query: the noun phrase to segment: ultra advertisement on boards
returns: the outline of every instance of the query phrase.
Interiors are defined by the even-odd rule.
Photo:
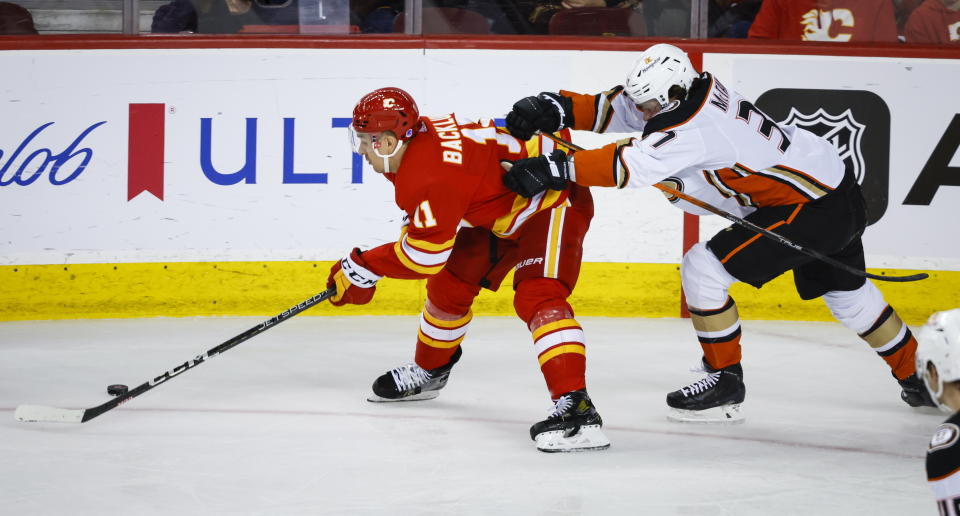
[[[636,55],[630,52],[575,52],[569,51],[240,49],[236,50],[173,50],[9,51],[0,53],[0,67],[21,72],[7,75],[0,87],[3,121],[0,130],[0,264],[148,261],[335,259],[354,246],[369,247],[396,238],[401,219],[390,186],[351,153],[345,130],[353,104],[368,90],[390,85],[406,88],[415,96],[424,115],[455,112],[463,118],[502,117],[516,99],[541,91],[566,89],[594,94],[620,83]],[[956,270],[960,265],[960,242],[944,237],[943,223],[957,215],[960,186],[960,108],[944,100],[943,86],[960,78],[960,63],[942,60],[706,54],[703,66],[780,122],[800,125],[829,139],[859,176],[869,199],[871,225],[865,236],[869,262],[875,266]],[[655,191],[595,190],[597,213],[585,248],[587,261],[678,263],[682,216]],[[728,223],[712,216],[702,220],[704,236]],[[612,139],[577,133],[576,142],[589,146]]]

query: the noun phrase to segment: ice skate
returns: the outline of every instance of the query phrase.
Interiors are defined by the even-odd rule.
[[[409,363],[393,369],[377,378],[372,386],[373,394],[366,399],[371,402],[385,402],[414,401],[432,399],[438,396],[440,391],[446,384],[453,366],[461,358],[462,350],[458,347],[448,363],[443,366],[426,371],[415,363]]]
[[[912,407],[937,407],[931,398],[921,379],[915,374],[898,381],[902,389],[901,394],[901,399],[906,403]]]
[[[711,368],[704,361],[704,370],[708,375],[700,380],[668,394],[666,399],[670,410],[667,416],[668,420],[680,422],[709,423],[743,423],[744,417],[740,407],[745,397],[742,366],[738,363],[719,370]]]
[[[556,400],[554,409],[547,419],[532,425],[530,431],[531,437],[536,443],[537,449],[544,452],[568,452],[607,449],[610,445],[610,440],[601,432],[602,420],[585,390],[577,390],[565,394]]]

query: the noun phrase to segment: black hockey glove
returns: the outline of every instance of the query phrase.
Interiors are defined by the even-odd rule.
[[[536,96],[525,97],[514,104],[511,111],[506,117],[507,130],[514,136],[522,140],[529,140],[538,130],[543,132],[550,133],[573,126],[573,103],[571,98],[548,92],[544,92]]]
[[[503,177],[503,183],[508,188],[522,196],[529,198],[548,189],[557,190],[562,190],[566,188],[569,181],[569,163],[565,154],[559,150],[554,150],[549,157],[543,156],[518,160],[514,162],[512,167]]]

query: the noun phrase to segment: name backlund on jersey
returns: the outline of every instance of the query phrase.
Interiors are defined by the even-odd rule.
[[[491,120],[460,122],[453,113],[439,117],[423,118],[420,131],[409,143],[398,171],[384,175],[394,184],[396,204],[409,216],[409,224],[388,255],[374,249],[368,254],[378,262],[373,267],[391,277],[411,278],[428,276],[441,271],[452,251],[459,227],[485,227],[501,238],[512,238],[522,226],[536,214],[567,202],[570,190],[549,190],[528,199],[511,192],[503,185],[501,161],[512,161],[553,151],[556,145],[545,136],[523,142],[496,129]],[[569,138],[568,130],[561,137]]]

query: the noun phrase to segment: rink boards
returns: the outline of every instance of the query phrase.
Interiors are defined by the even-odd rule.
[[[352,106],[363,93],[389,84],[410,90],[426,115],[454,112],[465,118],[502,117],[517,98],[544,90],[602,91],[619,83],[635,57],[636,44],[621,51],[601,50],[399,47],[385,43],[361,48],[104,48],[0,50],[1,69],[14,70],[0,87],[4,118],[0,134],[0,320],[61,318],[273,314],[323,289],[329,264],[354,246],[366,248],[396,239],[400,225],[390,186],[350,153],[345,130]],[[915,284],[880,286],[905,319],[916,324],[932,311],[960,305],[960,245],[951,226],[959,213],[960,189],[951,184],[960,170],[960,106],[944,97],[944,86],[960,80],[960,60],[902,55],[886,58],[863,55],[773,55],[757,48],[700,55],[703,44],[689,46],[693,58],[777,119],[802,125],[829,138],[860,177],[869,198],[871,223],[864,237],[871,272],[894,274],[928,270],[934,278]],[[573,302],[580,315],[673,317],[679,313],[679,264],[683,243],[683,216],[655,191],[594,190],[598,210],[585,245],[585,265]],[[825,320],[830,316],[820,302],[801,303],[786,276],[760,290],[740,286],[732,292],[746,318]],[[422,305],[423,282],[383,281],[374,304],[335,313],[416,313]],[[479,299],[477,313],[512,314],[508,289]],[[702,239],[727,224],[716,217],[700,219]],[[610,139],[578,132],[574,141],[589,147]],[[315,314],[334,313],[329,306],[312,309]]]

